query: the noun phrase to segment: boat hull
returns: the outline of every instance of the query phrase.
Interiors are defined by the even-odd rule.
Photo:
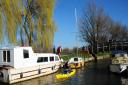
[[[74,74],[75,76],[76,70],[77,69],[73,69],[72,72],[65,74],[57,74],[56,77],[58,79],[64,79],[72,77]]]
[[[110,72],[118,73],[122,73],[121,72],[127,69],[128,64],[112,64],[109,66]]]
[[[6,83],[10,83],[10,84],[18,82],[23,81],[34,78],[47,75],[55,72],[60,68],[60,63],[52,63],[54,64],[49,65],[51,64],[47,65],[39,65],[26,68],[16,69],[12,68],[8,69],[4,68],[0,69],[0,73],[2,73],[2,75],[0,75],[0,81]]]

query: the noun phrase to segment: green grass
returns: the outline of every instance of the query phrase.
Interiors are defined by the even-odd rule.
[[[75,54],[71,54],[73,55],[61,55],[61,57],[64,61],[68,61],[70,58],[78,56]],[[83,57],[84,58],[89,57],[89,55],[84,55],[78,54],[79,57]]]
[[[95,55],[98,56],[110,55],[111,54],[107,52],[101,53],[101,52]]]
[[[68,61],[69,59],[73,57],[74,56],[68,55],[62,55],[61,57],[64,61]]]
[[[67,61],[71,58],[77,56],[76,54],[72,54],[68,55],[61,55],[61,58],[65,61]],[[111,54],[107,52],[101,53],[101,52],[95,55],[98,57],[106,55],[110,55]],[[78,54],[78,56],[85,58],[91,57],[91,55],[84,55]]]

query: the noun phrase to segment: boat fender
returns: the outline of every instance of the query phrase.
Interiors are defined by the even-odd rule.
[[[51,69],[54,70],[54,69],[53,65]]]
[[[53,65],[51,69],[54,70],[56,66],[55,64],[54,67]]]
[[[0,77],[4,78],[2,77],[4,77],[3,72],[0,72]]]
[[[55,64],[54,68],[54,70],[56,66]]]
[[[39,68],[38,70],[38,74],[41,74],[41,70]]]
[[[20,73],[20,78],[23,78],[23,73]]]

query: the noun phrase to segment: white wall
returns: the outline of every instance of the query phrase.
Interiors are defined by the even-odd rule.
[[[36,63],[35,60],[36,62],[36,56],[35,58],[32,50],[30,47],[21,47],[19,48],[15,48],[14,51],[15,52],[14,55],[15,53],[14,59],[15,57],[14,61],[15,60],[14,62],[15,68],[20,68],[29,67],[37,64]],[[23,49],[28,50],[29,50],[29,58],[24,58],[23,53]]]
[[[38,64],[36,64],[37,58],[36,56],[35,58],[32,48],[28,47],[30,48],[23,48],[27,50],[29,50],[29,58],[23,58],[23,63],[24,67],[28,67],[33,66]],[[22,50],[23,50],[23,49],[22,49]]]
[[[14,48],[14,67],[17,68],[21,68],[23,65],[22,61],[23,59],[22,55],[23,57],[22,50],[18,48]]]

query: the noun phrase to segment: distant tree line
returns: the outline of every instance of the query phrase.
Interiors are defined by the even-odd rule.
[[[117,22],[115,21],[106,13],[105,12],[103,8],[96,5],[95,2],[90,2],[92,3],[88,3],[86,9],[85,8],[84,12],[79,21],[79,36],[82,41],[86,43],[90,46],[94,53],[97,53],[98,49],[97,51],[98,44],[99,45],[103,43],[109,43],[109,41],[127,41],[128,39],[128,27],[125,25],[121,24],[121,22]]]
[[[78,52],[80,48],[75,47],[73,48],[63,48],[62,53],[63,55],[72,54],[76,54],[78,49]]]
[[[79,47],[67,48],[63,48],[62,53],[62,55],[72,55],[76,56],[79,55],[79,56],[83,54],[88,54],[88,50],[83,46],[84,47]]]

